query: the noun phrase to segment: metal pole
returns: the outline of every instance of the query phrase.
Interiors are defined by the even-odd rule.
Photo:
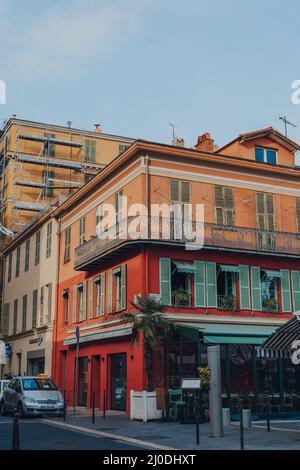
[[[76,416],[76,410],[77,396],[78,378],[78,372],[79,346],[79,335],[77,335],[76,355],[75,364],[75,375],[74,394],[74,407],[73,412],[75,418]]]
[[[19,414],[17,413],[14,414],[13,423],[13,433],[12,446],[12,450],[18,450],[20,449],[19,442]]]
[[[267,411],[266,415],[267,419],[267,431],[270,432],[270,398],[268,395],[267,402]]]
[[[200,403],[200,399],[197,392],[197,396],[195,398],[195,408],[196,426],[196,445],[199,445],[200,443],[200,428],[199,424],[200,418],[199,420]]]
[[[209,395],[210,425],[210,435],[213,437],[223,437],[224,433],[223,432],[222,407],[221,382],[220,350],[220,346],[218,345],[216,346],[210,346],[207,348],[208,354],[208,366],[210,370],[211,380],[211,385]]]
[[[92,422],[94,425],[95,421],[95,393],[93,390],[92,395]]]
[[[104,389],[103,396],[103,418],[105,421],[106,417],[106,389]]]
[[[243,450],[244,450],[244,435],[243,418],[243,412],[241,404],[240,406],[240,449]]]

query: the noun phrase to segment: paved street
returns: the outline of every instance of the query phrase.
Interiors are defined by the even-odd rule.
[[[129,444],[108,438],[92,436],[86,432],[81,432],[59,428],[55,426],[44,423],[40,418],[28,419],[20,420],[20,449],[23,450],[110,450],[122,450],[143,449],[143,447]],[[12,446],[12,417],[0,417],[0,450],[10,450]]]

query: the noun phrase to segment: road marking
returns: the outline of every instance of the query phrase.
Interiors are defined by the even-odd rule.
[[[57,421],[53,421],[48,419],[41,419],[44,423],[55,426],[85,433],[94,435],[96,436],[108,438],[120,441],[123,441],[127,443],[134,444],[141,446],[145,446],[151,448],[159,450],[177,450],[174,448],[165,446],[146,441],[141,440],[120,435],[105,432],[94,430],[90,428],[83,427],[71,424],[63,423]]]

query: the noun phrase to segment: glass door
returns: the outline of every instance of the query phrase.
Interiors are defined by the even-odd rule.
[[[78,405],[81,406],[86,406],[87,404],[87,400],[88,378],[88,357],[80,357],[79,360],[79,367],[78,394]]]
[[[126,402],[127,380],[126,353],[111,355],[111,410],[126,411]]]

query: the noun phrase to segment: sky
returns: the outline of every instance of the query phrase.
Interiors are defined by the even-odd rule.
[[[170,122],[176,125],[176,135],[185,139],[187,146],[194,146],[198,136],[209,130],[217,145],[221,146],[241,133],[270,126],[285,130],[279,116],[284,115],[299,127],[289,127],[289,137],[300,142],[300,105],[292,104],[292,81],[300,79],[300,2],[295,0],[147,0],[36,0],[0,0],[0,79],[6,83],[6,104],[0,104],[0,123],[14,114],[21,118],[64,125],[69,119],[74,127],[91,130],[94,123],[100,123],[104,132],[167,143],[171,141]]]

